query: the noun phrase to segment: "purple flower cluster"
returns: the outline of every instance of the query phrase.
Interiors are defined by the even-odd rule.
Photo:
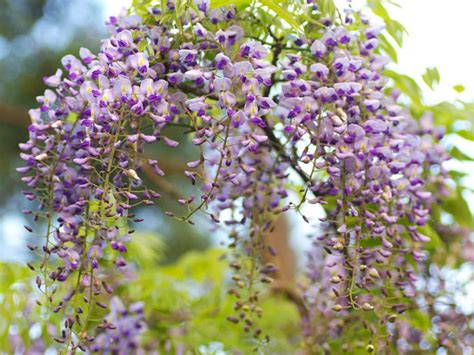
[[[143,320],[143,303],[135,303],[126,308],[118,297],[113,297],[110,303],[110,312],[100,326],[103,330],[95,339],[89,349],[94,353],[109,354],[121,354],[140,353],[140,336],[145,329],[145,324]]]
[[[250,269],[234,278],[238,287],[248,289],[248,298],[236,302],[236,309],[247,307],[256,311],[255,281],[271,282],[268,269],[259,265],[258,249],[266,248],[261,238],[279,212],[295,209],[299,212],[304,203],[328,205],[327,229],[317,239],[334,258],[327,268],[335,267],[330,283],[338,285],[335,309],[372,309],[371,298],[355,295],[381,289],[385,282],[399,286],[408,297],[416,276],[408,260],[423,260],[422,244],[430,240],[416,229],[426,224],[433,198],[425,187],[426,179],[443,181],[442,161],[447,157],[436,143],[443,134],[425,118],[419,127],[396,102],[397,94],[385,95],[387,79],[381,74],[388,60],[377,52],[379,27],[366,26],[364,34],[349,31],[353,19],[348,17],[346,24],[333,25],[329,22],[311,38],[299,38],[294,42],[270,32],[271,44],[250,38],[238,24],[240,15],[233,7],[210,10],[207,1],[197,1],[198,12],[190,8],[175,30],[174,19],[153,8],[146,22],[136,15],[113,16],[108,24],[112,36],[103,41],[98,55],[81,48],[80,59],[68,54],[62,61],[64,68],[44,81],[50,88],[38,100],[40,107],[31,111],[30,140],[20,146],[26,165],[19,170],[30,189],[25,196],[40,203],[36,217],[46,219],[47,225],[39,285],[55,309],[66,309],[80,318],[70,301],[87,288],[94,296],[111,289],[101,278],[109,260],[118,268],[125,266],[126,243],[131,238],[126,223],[134,218],[131,208],[141,203],[148,205],[161,195],[142,184],[141,169],[146,164],[159,176],[165,175],[158,162],[144,155],[145,145],[152,143],[175,147],[180,143],[165,135],[169,126],[185,127],[192,132],[190,139],[199,154],[199,160],[190,161],[184,175],[199,188],[198,196],[183,197],[178,202],[188,209],[179,219],[193,223],[191,218],[197,211],[205,211],[216,225],[222,221],[233,230],[231,234],[251,258]],[[57,304],[48,290],[51,284],[66,281],[72,274],[77,276],[77,285]],[[298,202],[287,202],[290,168],[304,180],[301,198]],[[48,267],[51,254],[60,261],[53,271]],[[236,226],[246,226],[246,237],[240,237]],[[426,176],[426,171],[437,166],[440,173]],[[316,14],[318,10],[310,4],[309,11]]]
[[[394,322],[397,314],[417,306],[415,296],[421,296],[416,286],[418,267],[424,259],[423,245],[431,240],[419,230],[429,221],[432,205],[447,194],[447,173],[442,163],[449,158],[439,143],[444,133],[442,127],[434,127],[432,118],[428,112],[418,123],[397,102],[400,94],[396,91],[386,94],[387,81],[382,72],[389,59],[377,53],[377,35],[380,30],[369,25],[364,35],[352,33],[336,41],[337,33],[346,32],[341,26],[326,30],[321,39],[308,44],[316,64],[301,55],[288,57],[286,70],[301,71],[283,86],[278,115],[287,134],[292,134],[301,152],[293,158],[299,160],[303,177],[313,198],[307,198],[306,190],[302,201],[297,205],[290,203],[288,207],[299,209],[301,203],[333,203],[334,208],[326,209],[327,215],[318,226],[313,249],[308,256],[308,284],[304,288],[304,296],[309,312],[302,320],[309,347],[324,342],[321,337],[335,338],[343,335],[342,318],[350,316],[352,310],[374,313],[382,324]],[[317,321],[321,316],[328,319],[330,334]]]
[[[328,211],[325,230],[318,238],[320,244],[335,258],[328,267],[334,267],[332,282],[336,290],[336,308],[373,309],[372,305],[362,296],[373,288],[379,292],[382,283],[387,282],[400,288],[405,297],[413,296],[413,283],[416,279],[415,270],[408,264],[424,260],[423,244],[431,240],[418,231],[418,226],[425,226],[431,211],[430,206],[435,200],[427,189],[427,178],[430,185],[435,179],[442,185],[446,176],[441,163],[448,158],[442,147],[436,143],[444,135],[440,129],[434,129],[429,118],[423,119],[420,126],[396,103],[398,94],[394,92],[387,96],[385,92],[387,80],[381,73],[389,60],[376,52],[378,28],[368,27],[364,35],[349,32],[344,26],[330,26],[321,32],[321,39],[307,40],[308,55],[302,47],[301,53],[290,53],[281,61],[283,82],[276,112],[283,127],[283,133],[294,143],[287,153],[298,166],[306,185],[302,200],[297,204],[290,203],[287,207],[299,210],[302,203],[334,202],[334,208]]]

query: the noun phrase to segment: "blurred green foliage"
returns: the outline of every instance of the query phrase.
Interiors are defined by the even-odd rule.
[[[151,343],[164,352],[173,353],[183,347],[191,353],[213,353],[208,349],[216,347],[226,351],[238,351],[250,354],[258,345],[252,337],[225,319],[231,313],[234,300],[227,292],[230,282],[226,276],[230,273],[224,250],[212,249],[202,252],[191,252],[186,254],[175,263],[162,267],[159,263],[162,245],[154,235],[137,235],[129,245],[129,257],[136,262],[125,272],[127,280],[118,286],[114,293],[127,302],[146,301],[146,316],[148,327],[143,337],[144,343]],[[0,312],[2,316],[0,320],[0,350],[9,354],[18,335],[28,350],[40,334],[30,329],[41,329],[41,334],[48,334],[48,326],[62,322],[55,314],[41,315],[35,301],[40,295],[31,279],[31,272],[27,267],[18,264],[0,263]],[[263,312],[260,325],[271,337],[266,349],[272,353],[286,354],[291,352],[299,340],[299,316],[294,304],[283,298],[276,298],[264,293],[261,305]],[[105,315],[105,311],[95,306],[91,319],[99,319]],[[42,336],[47,348],[55,344],[51,336]]]

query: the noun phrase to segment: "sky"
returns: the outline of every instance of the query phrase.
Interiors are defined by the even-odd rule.
[[[411,76],[417,80],[425,90],[425,95],[428,102],[433,103],[440,101],[460,99],[469,100],[474,99],[474,47],[468,36],[474,34],[474,27],[472,23],[472,13],[474,13],[474,0],[452,0],[448,3],[441,0],[397,0],[400,8],[393,6],[386,6],[392,17],[402,23],[407,30],[408,34],[402,47],[398,52],[399,61],[395,68],[403,73]],[[435,67],[439,70],[441,79],[439,84],[432,91],[424,84],[421,78],[427,67]],[[464,85],[466,89],[461,95],[455,92],[452,87],[459,84]],[[364,0],[351,0],[354,7],[360,7]],[[340,5],[348,0],[336,0]]]
[[[427,99],[433,102],[444,100],[462,99],[469,100],[474,99],[474,47],[470,39],[474,32],[474,27],[472,21],[472,15],[474,11],[474,0],[452,0],[448,3],[440,0],[400,0],[401,9],[393,9],[393,17],[401,22],[407,29],[408,35],[399,55],[399,68],[405,73],[414,77],[419,77],[426,67],[437,67],[440,73],[441,80],[439,85],[432,92],[425,86]],[[465,86],[466,90],[460,96],[451,88],[459,83]]]

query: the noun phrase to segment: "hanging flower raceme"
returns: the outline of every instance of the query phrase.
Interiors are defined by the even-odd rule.
[[[238,24],[247,13],[240,14],[232,7],[209,11],[207,2],[200,2],[178,19],[180,27],[174,30],[175,19],[165,14],[175,6],[169,1],[167,9],[151,9],[147,22],[135,15],[112,17],[108,23],[112,36],[103,40],[98,54],[82,48],[78,59],[70,54],[62,59],[63,68],[44,80],[50,88],[38,100],[40,107],[31,111],[30,140],[20,146],[26,165],[19,169],[29,189],[24,195],[40,205],[34,216],[47,222],[37,285],[45,295],[44,306],[65,314],[65,328],[56,340],[71,349],[78,347],[100,350],[112,346],[109,340],[119,336],[112,324],[123,320],[112,315],[99,339],[88,325],[91,308],[107,308],[106,293],[114,292],[104,278],[111,268],[121,269],[126,265],[127,242],[132,238],[127,222],[138,222],[131,209],[140,204],[150,205],[161,194],[143,185],[142,169],[146,164],[158,177],[167,174],[160,168],[160,157],[153,159],[145,155],[145,145],[158,143],[175,149],[180,143],[167,135],[169,126],[186,127],[199,158],[188,163],[183,175],[199,189],[196,196],[183,196],[178,202],[188,210],[180,216],[167,213],[190,224],[196,212],[205,211],[216,225],[224,224],[230,231],[234,246],[240,247],[250,263],[233,262],[235,287],[230,290],[237,298],[235,309],[241,315],[228,317],[234,323],[244,322],[244,330],[260,334],[252,315],[262,315],[257,305],[259,284],[271,282],[271,267],[260,265],[259,254],[265,247],[262,237],[279,213],[294,209],[299,212],[304,204],[328,204],[326,227],[318,238],[320,244],[332,255],[326,271],[337,302],[330,307],[337,311],[353,309],[368,311],[375,308],[373,292],[391,293],[388,289],[396,285],[406,297],[411,295],[416,274],[409,264],[423,259],[422,244],[428,239],[416,229],[426,223],[433,198],[426,188],[425,172],[433,166],[440,166],[445,157],[437,145],[438,155],[431,150],[436,139],[427,138],[429,119],[421,130],[396,103],[396,98],[385,95],[386,81],[382,73],[388,59],[376,53],[378,31],[369,26],[364,33],[352,33],[348,26],[327,24],[312,38],[300,38],[294,43],[269,31],[272,43],[251,39]],[[300,200],[289,202],[290,170],[295,171],[305,182]],[[427,178],[442,183],[442,168],[439,176]],[[318,10],[309,4],[310,12],[319,17]]]
[[[137,352],[140,346],[139,342],[141,333],[145,330],[145,324],[143,320],[143,303],[139,303],[131,304],[128,308],[124,306],[120,299],[113,297],[110,303],[110,312],[99,327],[103,330],[99,334],[90,347],[91,351],[95,353],[124,353]]]
[[[346,272],[338,276],[343,282],[336,282],[340,301],[339,307],[360,309],[363,305],[354,298],[354,289],[365,290],[385,279],[391,279],[391,283],[401,286],[404,295],[409,296],[415,277],[411,268],[406,265],[410,259],[416,262],[423,259],[422,244],[430,240],[418,232],[416,227],[425,225],[432,201],[431,194],[425,187],[424,172],[432,166],[439,166],[446,158],[441,150],[434,161],[429,151],[430,142],[420,138],[419,133],[408,115],[396,106],[393,99],[384,95],[384,79],[380,74],[383,58],[359,49],[356,56],[346,48],[351,42],[345,42],[336,47],[326,42],[327,50],[331,47],[334,52],[323,65],[326,53],[320,58],[313,82],[295,78],[288,85],[288,90],[283,89],[283,104],[281,118],[285,124],[285,132],[302,132],[297,138],[305,144],[303,152],[312,156],[304,162],[313,162],[309,175],[310,182],[308,189],[319,198],[336,197],[336,208],[328,213],[329,230],[319,238],[325,247],[333,253],[341,256]],[[316,118],[311,116],[311,105],[303,101],[313,101],[315,95],[319,109]],[[326,79],[317,73],[327,72],[320,67],[333,68],[327,71],[332,80]],[[393,264],[406,266],[399,272],[388,270]],[[323,170],[323,178],[313,180],[313,176]]]

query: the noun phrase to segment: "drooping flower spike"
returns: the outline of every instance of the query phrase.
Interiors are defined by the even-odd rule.
[[[344,24],[327,23],[314,38],[301,38],[294,42],[271,35],[272,45],[253,39],[238,26],[240,15],[233,6],[210,11],[208,2],[197,1],[198,14],[192,9],[179,20],[187,35],[173,29],[173,19],[163,13],[174,9],[171,1],[166,9],[153,9],[147,22],[134,14],[111,18],[108,24],[111,33],[97,54],[81,48],[80,59],[68,54],[62,61],[63,68],[44,80],[50,88],[38,100],[40,107],[31,111],[30,140],[20,146],[26,166],[19,169],[29,189],[24,195],[40,204],[36,216],[47,221],[38,286],[45,295],[44,306],[64,314],[66,327],[57,339],[70,348],[109,349],[108,339],[117,335],[109,328],[95,340],[95,333],[86,333],[91,305],[107,307],[105,294],[113,291],[105,279],[110,270],[127,266],[127,243],[132,236],[127,223],[135,220],[132,208],[140,204],[151,205],[161,194],[143,185],[144,164],[160,177],[167,173],[160,166],[160,159],[145,156],[146,144],[161,144],[175,149],[180,143],[167,135],[168,126],[186,127],[200,159],[188,162],[184,176],[199,189],[196,197],[184,196],[176,202],[185,206],[182,215],[167,214],[191,223],[197,212],[205,212],[215,225],[224,225],[236,245],[251,262],[233,261],[235,287],[230,290],[236,298],[235,309],[242,317],[229,316],[232,322],[241,323],[258,338],[261,333],[254,319],[262,313],[257,304],[260,285],[271,282],[272,268],[260,263],[259,252],[266,248],[263,237],[279,213],[295,209],[306,222],[318,222],[300,213],[304,204],[328,205],[325,227],[316,240],[330,255],[324,267],[324,282],[333,285],[335,311],[379,311],[386,305],[374,303],[373,295],[380,292],[395,297],[412,297],[416,275],[410,265],[423,259],[423,244],[428,239],[416,229],[426,223],[433,198],[426,188],[424,172],[437,165],[442,179],[444,153],[432,138],[409,117],[385,91],[387,81],[382,72],[388,60],[377,52],[378,29],[367,26],[365,33],[354,33]],[[305,182],[300,196],[295,199],[288,190],[292,170]],[[126,322],[112,311],[111,321]],[[314,16],[319,16],[317,8],[307,5]],[[309,279],[321,283],[315,272]]]

